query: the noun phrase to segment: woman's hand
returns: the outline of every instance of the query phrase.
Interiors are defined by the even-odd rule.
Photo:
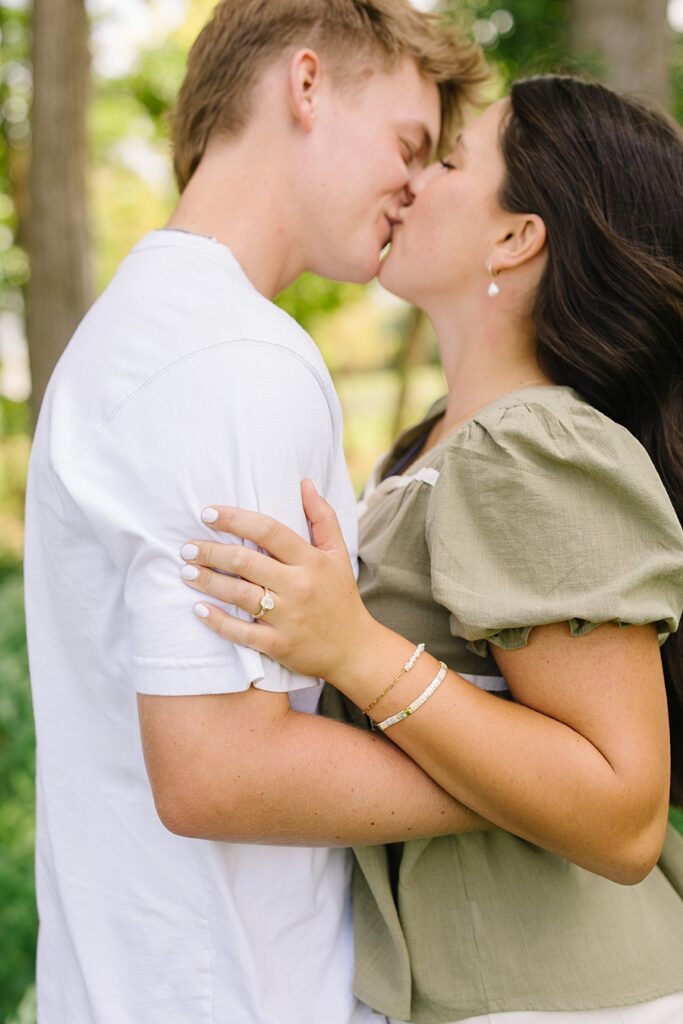
[[[195,606],[196,612],[214,632],[233,642],[255,649],[299,673],[326,678],[342,677],[364,643],[371,643],[374,629],[383,630],[362,605],[342,532],[333,508],[320,496],[312,482],[306,479],[301,487],[304,510],[311,524],[313,545],[276,520],[263,514],[215,505],[201,516],[214,529],[248,539],[269,553],[265,555],[240,545],[198,540],[188,541],[182,548],[184,582],[197,591],[256,616],[266,589],[275,605],[256,621],[247,622],[206,601]]]

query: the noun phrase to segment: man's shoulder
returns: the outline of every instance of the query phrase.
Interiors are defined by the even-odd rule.
[[[279,345],[308,360],[318,369],[326,373],[325,365],[312,338],[293,318],[256,290],[229,249],[215,240],[178,231],[156,231],[145,237],[122,263],[114,281],[111,298],[119,308],[127,304],[120,302],[118,293],[123,292],[132,298],[134,314],[141,327],[150,326],[159,318],[163,321],[169,342],[174,340],[183,353],[204,350],[233,341],[251,341]],[[167,353],[172,357],[174,345],[168,344]]]
[[[99,363],[109,372],[124,361],[131,376],[142,382],[169,368],[179,361],[201,354],[206,363],[222,364],[229,359],[231,343],[253,343],[280,349],[309,364],[322,383],[329,384],[328,370],[313,339],[292,317],[256,290],[227,248],[210,240],[157,231],[143,239],[120,265],[111,282],[84,319],[71,342],[63,362],[75,368],[83,360],[93,370]]]
[[[274,303],[254,292],[240,302],[240,317],[242,330],[240,342],[264,347],[260,350],[260,355],[267,358],[268,348],[279,348],[291,357],[303,361],[318,379],[324,390],[332,387],[329,371],[318,348],[310,334],[288,314]]]
[[[337,401],[330,375],[312,338],[288,314],[258,293],[242,274],[202,253],[191,259],[171,247],[170,261],[165,246],[158,251],[135,251],[123,262],[111,283],[89,312],[66,349],[47,391],[45,415],[49,417],[53,456],[67,457],[82,447],[84,439],[109,428],[140,406],[154,422],[168,422],[170,394],[196,407],[205,401],[220,401],[228,412],[234,392],[253,391],[256,397],[263,382],[276,377],[290,391],[312,388],[323,394],[334,420],[338,418]]]

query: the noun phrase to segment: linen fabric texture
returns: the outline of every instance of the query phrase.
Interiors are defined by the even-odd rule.
[[[418,457],[402,476],[381,478],[445,411],[445,399],[379,463],[361,503],[360,586],[364,601],[374,617],[414,642],[423,641],[432,655],[499,699],[511,698],[491,652],[491,644],[513,649],[525,644],[534,626],[563,621],[577,637],[605,622],[628,624],[656,623],[661,642],[677,626],[683,605],[683,532],[652,462],[637,440],[566,387],[526,387],[487,406],[440,444]],[[575,1011],[633,1005],[683,990],[683,840],[671,827],[659,865],[638,885],[624,888],[502,830],[357,849],[354,889],[358,996],[389,1017],[421,1024],[440,1024],[505,1011]],[[368,727],[359,711],[328,686],[324,698],[325,713]]]
[[[631,1006],[572,1012],[530,1011],[490,1014],[469,1019],[461,1024],[679,1024],[683,1018],[683,992],[652,1001]],[[388,1018],[386,1024],[402,1024]]]
[[[292,674],[258,653],[230,645],[206,629],[192,612],[199,595],[180,582],[180,547],[189,538],[227,539],[200,521],[201,509],[215,501],[272,513],[308,539],[298,482],[309,475],[339,512],[350,550],[356,552],[356,509],[342,451],[340,410],[327,370],[311,339],[285,314],[256,292],[227,248],[208,239],[164,230],[150,235],[135,248],[77,331],[51,380],[38,424],[29,472],[26,548],[26,601],[31,675],[38,742],[37,815],[37,881],[40,922],[37,981],[39,1018],[54,1024],[209,1024],[225,1020],[235,1024],[358,1024],[372,1017],[352,996],[353,951],[350,912],[351,857],[348,851],[239,845],[182,838],[167,831],[157,817],[142,756],[135,694],[167,695],[230,694],[250,687],[288,693],[298,710],[316,710],[320,680]]]

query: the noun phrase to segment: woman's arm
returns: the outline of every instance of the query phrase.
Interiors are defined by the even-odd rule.
[[[420,711],[387,730],[387,735],[449,792],[497,825],[595,872],[625,883],[640,881],[656,862],[665,834],[668,803],[669,759],[665,693],[656,634],[652,627],[603,626],[583,637],[572,637],[564,624],[534,629],[526,649],[494,652],[516,702],[511,703],[479,690],[453,671]],[[411,646],[391,632],[378,630],[372,643],[363,643],[335,683],[360,705],[381,690],[387,664],[398,663]],[[383,703],[382,717],[391,715],[415,699],[439,669],[435,659],[423,657]]]
[[[506,702],[477,689],[453,671],[419,712],[389,729],[386,733],[443,788],[491,822],[591,870],[628,884],[640,880],[656,862],[666,826],[669,768],[666,705],[659,651],[654,628],[606,625],[581,638],[571,637],[565,625],[536,628],[526,649],[494,652],[517,703]],[[216,527],[255,541],[275,556],[276,561],[242,547],[201,544],[196,563],[241,575],[241,582],[203,569],[193,586],[254,613],[265,585],[276,595],[276,608],[260,623],[246,623],[212,607],[206,624],[233,641],[252,646],[300,671],[324,675],[363,709],[379,694],[412,652],[414,645],[373,620],[361,603],[333,511],[310,491],[304,493],[317,547],[312,547],[265,516],[223,509]],[[372,714],[387,717],[413,701],[435,675],[439,664],[425,653],[411,673],[403,677]]]

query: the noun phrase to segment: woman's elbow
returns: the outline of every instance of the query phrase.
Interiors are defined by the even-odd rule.
[[[617,845],[613,844],[609,861],[608,870],[604,872],[605,876],[620,884],[630,886],[638,884],[644,880],[655,867],[660,856],[665,839],[668,816],[668,806],[651,816],[645,823],[629,831]]]

